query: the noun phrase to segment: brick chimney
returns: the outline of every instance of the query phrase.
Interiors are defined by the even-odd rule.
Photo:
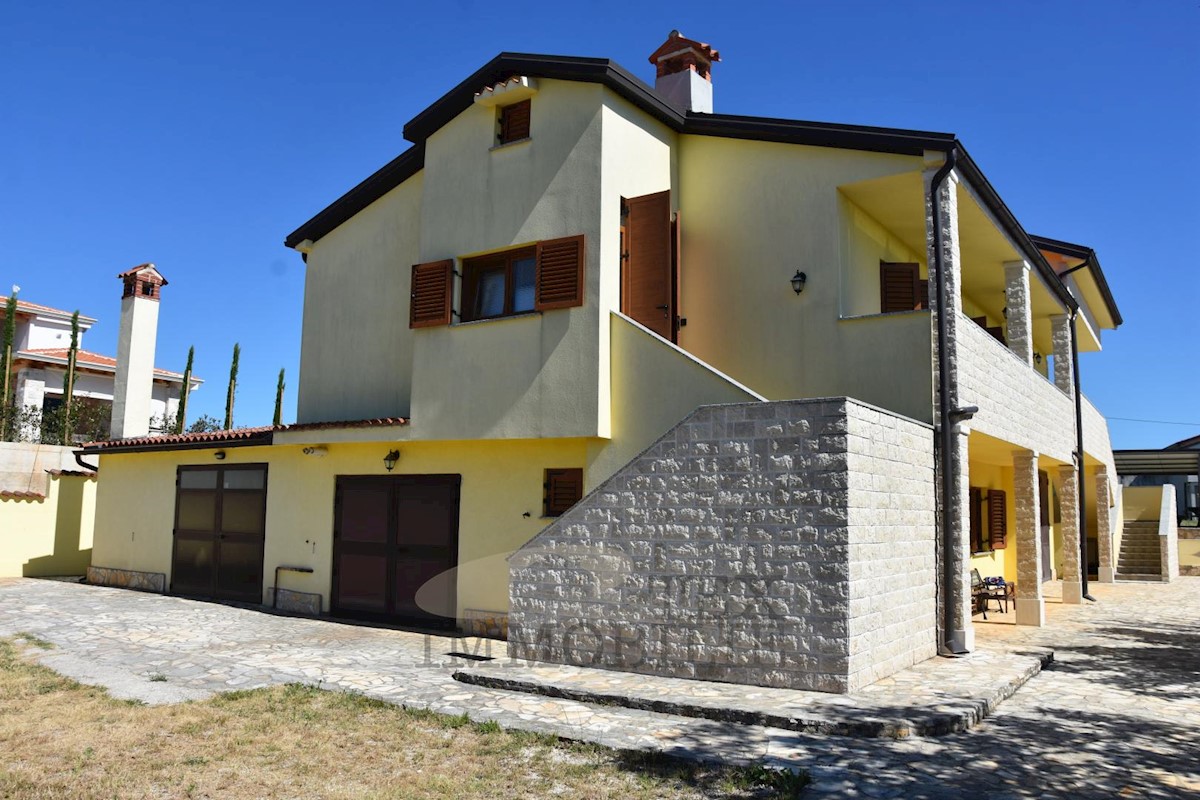
[[[149,433],[157,327],[161,289],[167,282],[151,262],[126,271],[116,276],[122,281],[123,289],[111,427],[111,437],[117,439],[144,436]]]
[[[655,86],[656,92],[672,103],[689,111],[713,113],[713,93],[711,79],[711,64],[720,60],[719,52],[707,44],[683,37],[678,30],[672,30],[665,42],[650,55],[649,61],[656,66],[657,73]]]

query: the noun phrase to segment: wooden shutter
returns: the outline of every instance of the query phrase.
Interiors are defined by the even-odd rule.
[[[675,320],[674,285],[672,273],[674,241],[671,218],[670,191],[626,199],[627,222],[626,243],[628,254],[622,276],[622,307],[623,313],[666,339],[674,341]]]
[[[582,498],[583,490],[583,471],[581,468],[545,469],[544,498],[544,516],[559,516],[564,513]]]
[[[922,310],[930,310],[929,295],[929,281],[926,279],[919,279],[917,282],[917,309]]]
[[[410,304],[410,328],[415,328],[448,325],[451,321],[451,305],[453,290],[453,260],[442,261],[412,265]]]
[[[997,550],[1006,548],[1007,525],[1006,506],[1006,493],[1002,490],[990,489],[988,493],[988,533],[991,549]]]
[[[915,263],[897,263],[880,261],[881,313],[916,310],[921,307],[919,303],[920,294],[919,285],[919,265]]]
[[[982,490],[975,487],[970,487],[969,494],[970,545],[971,553],[983,551],[983,540],[981,506],[982,502]]]
[[[535,310],[546,310],[583,305],[584,281],[584,268],[586,249],[585,236],[580,235],[559,239],[539,242],[537,248]]]
[[[520,140],[530,136],[530,127],[531,101],[529,99],[501,108],[500,113],[500,136],[499,140],[501,144]]]
[[[679,330],[684,323],[681,314],[681,272],[682,256],[681,212],[676,211],[671,225],[672,243],[672,261],[671,266],[673,307],[672,312],[673,323],[671,341],[678,344]]]

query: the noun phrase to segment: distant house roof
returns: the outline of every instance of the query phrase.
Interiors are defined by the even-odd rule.
[[[66,365],[69,357],[69,348],[36,348],[17,352],[16,358],[50,363],[58,365]],[[94,369],[106,372],[115,372],[117,362],[115,358],[85,350],[78,350],[76,360],[77,366]],[[174,382],[181,382],[183,377],[181,373],[155,368],[155,377]],[[202,380],[193,376],[192,381],[197,385],[202,384]]]
[[[1169,445],[1164,448],[1166,450],[1183,450],[1200,449],[1200,434],[1174,443]]]
[[[83,453],[102,453],[117,450],[132,452],[191,449],[218,446],[228,447],[266,445],[272,444],[275,432],[284,432],[344,428],[378,427],[407,425],[410,420],[400,417],[302,423],[289,425],[250,427],[230,430],[137,437],[117,440],[89,442],[83,445]]]
[[[72,317],[73,312],[55,308],[48,306],[18,299],[17,304],[17,309],[18,313],[36,314],[63,318],[68,320]],[[88,317],[81,314],[79,319],[82,324],[90,326],[96,322],[95,318]],[[3,305],[0,303],[0,312],[3,312]]]

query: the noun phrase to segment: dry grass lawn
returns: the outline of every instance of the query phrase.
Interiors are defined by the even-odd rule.
[[[794,797],[804,779],[763,770],[706,766],[609,750],[429,713],[411,711],[362,697],[297,685],[225,694],[207,701],[155,707],[112,699],[104,690],[82,686],[32,662],[28,650],[47,645],[29,636],[0,642],[0,798],[489,798],[537,797],[604,798]]]

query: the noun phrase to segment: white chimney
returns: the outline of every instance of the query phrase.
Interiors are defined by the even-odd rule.
[[[167,282],[152,263],[147,263],[117,275],[123,281],[123,289],[111,427],[112,439],[129,438],[147,435],[149,431],[158,315],[161,289]]]
[[[656,66],[657,73],[655,86],[656,92],[672,103],[689,111],[713,114],[713,92],[711,80],[711,64],[720,60],[719,52],[707,44],[683,37],[678,30],[673,30],[666,41],[650,55],[649,61]]]

